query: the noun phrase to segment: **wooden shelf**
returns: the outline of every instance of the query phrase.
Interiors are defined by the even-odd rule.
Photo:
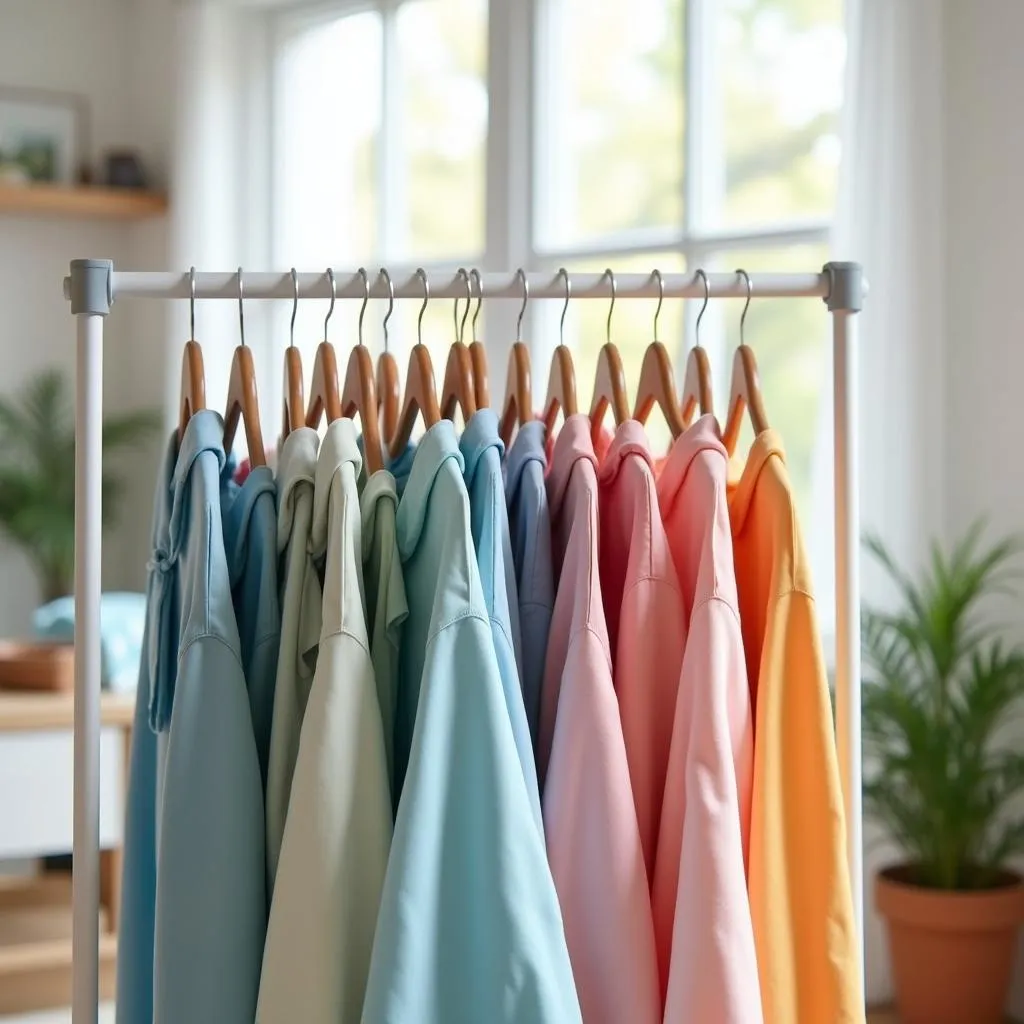
[[[6,214],[43,217],[118,220],[134,220],[163,216],[169,208],[165,194],[142,190],[109,188],[92,186],[71,186],[47,184],[35,184],[22,186],[0,184],[0,215]]]
[[[74,701],[72,693],[49,694],[30,694],[0,690],[0,733],[63,729],[72,729],[74,719]],[[100,698],[101,725],[129,728],[134,721],[135,695],[104,692]]]

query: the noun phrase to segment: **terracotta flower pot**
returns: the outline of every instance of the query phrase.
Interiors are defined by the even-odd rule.
[[[905,865],[887,868],[876,877],[875,904],[887,921],[898,1008],[904,1024],[999,1024],[1004,1018],[1004,1008],[1010,981],[1018,927],[1024,920],[1024,883],[1018,874],[1007,872],[1005,886],[978,892],[953,892],[928,889],[909,883],[913,872]]]

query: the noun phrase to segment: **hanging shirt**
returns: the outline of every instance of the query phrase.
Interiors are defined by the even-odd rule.
[[[584,1021],[640,1024],[661,1019],[650,899],[613,676],[598,568],[598,482],[588,416],[577,413],[566,420],[554,446],[548,480],[555,563],[560,569],[548,647],[540,713],[539,754],[548,855],[560,903]]]
[[[391,838],[392,811],[383,732],[363,604],[361,523],[357,485],[361,462],[353,420],[345,418],[331,422],[322,441],[316,471],[312,541],[314,558],[325,557],[322,627],[317,665],[302,726],[264,954],[258,1013],[259,1024],[293,1024],[297,1011],[304,1024],[359,1024],[375,927]]]
[[[545,480],[547,461],[544,444],[546,430],[543,421],[535,420],[521,425],[506,457],[506,498],[517,589],[522,646],[522,684],[524,704],[534,749],[537,744],[540,696],[554,597],[554,584],[551,554],[551,522]]]
[[[402,629],[408,614],[408,608],[398,548],[396,518],[398,501],[395,480],[390,472],[384,470],[373,473],[364,483],[360,498],[362,529],[362,549],[367,624],[383,732],[389,784],[393,807],[398,803],[394,788],[394,735]]]
[[[281,448],[277,483],[279,498],[277,529],[277,548],[281,566],[281,637],[275,685],[266,800],[267,871],[271,894],[280,855],[302,723],[316,666],[322,615],[320,581],[311,555],[311,540],[315,475],[319,438],[315,430],[303,427],[289,433]]]
[[[685,633],[683,605],[661,516],[649,443],[641,423],[627,419],[617,429],[600,466],[598,478],[600,502],[600,578],[626,752],[648,884],[652,885]]]
[[[464,462],[464,475],[469,496],[472,537],[508,713],[528,794],[538,829],[543,829],[533,748],[525,708],[519,669],[519,612],[501,462],[504,446],[498,433],[497,414],[485,407],[472,415],[461,436],[459,446]]]
[[[830,702],[808,567],[797,522],[780,438],[770,429],[756,436],[741,475],[730,490],[729,501],[744,650],[755,714],[755,736],[750,843],[749,893],[765,1021],[773,1024],[811,1021],[862,1022],[865,1015],[846,851],[846,831]]]
[[[215,412],[203,410],[192,415],[180,444],[167,514],[151,560],[162,579],[149,604],[151,726],[165,734],[158,822],[154,967],[154,1021],[159,1024],[189,1021],[199,1024],[253,1024],[266,922],[264,822],[262,782],[232,600],[229,570],[224,546],[220,502],[220,475],[224,465],[223,422]]]
[[[672,717],[672,738],[653,886],[653,902],[660,971],[666,999],[665,1020],[715,1021],[721,1024],[749,1024],[763,1019],[746,874],[753,751],[752,718],[740,625],[726,491],[728,460],[714,416],[704,415],[675,441],[658,479],[658,497],[682,595],[686,640],[677,700]]]
[[[508,714],[472,540],[469,503],[453,424],[444,420],[428,430],[420,442],[396,520],[409,610],[402,637],[396,736],[396,768],[400,796],[362,1019],[400,1024],[452,1024],[486,1021],[490,1024],[579,1021],[580,1017],[556,895],[531,809]]]
[[[234,483],[230,461],[221,474],[221,505],[224,539],[244,671],[264,790],[266,785],[281,623],[278,587],[276,487],[272,470],[267,466],[253,467],[241,485]]]

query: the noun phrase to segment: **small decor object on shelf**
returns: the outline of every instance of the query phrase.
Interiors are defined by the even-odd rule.
[[[875,880],[876,905],[887,921],[900,1020],[907,1024],[997,1024],[1002,1021],[1020,925],[1024,920],[1024,881],[1009,863],[1024,852],[1024,821],[1017,802],[1024,791],[1024,751],[1007,742],[1005,729],[1024,708],[1024,647],[1007,643],[984,609],[991,597],[1012,595],[1024,546],[1013,538],[986,545],[978,523],[947,553],[933,545],[928,566],[916,580],[899,567],[878,539],[867,545],[895,585],[901,602],[894,611],[864,609],[863,642],[867,673],[862,690],[865,755],[864,808],[903,851],[903,861],[882,871]]]
[[[0,640],[0,690],[38,691],[43,692],[71,692],[74,686],[74,647],[67,644]]]
[[[86,107],[83,98],[73,94],[0,85],[0,182],[7,184],[28,184],[33,182],[75,184],[86,150]]]
[[[140,158],[137,153],[130,151],[115,151],[107,154],[105,160],[105,184],[110,187],[121,188],[142,189],[147,187],[147,178]]]

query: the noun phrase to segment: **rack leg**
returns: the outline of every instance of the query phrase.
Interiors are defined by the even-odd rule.
[[[837,745],[845,809],[849,860],[862,980],[864,963],[863,904],[861,694],[859,549],[860,538],[858,468],[858,386],[855,312],[848,309],[833,309],[834,407],[836,646]]]
[[[99,832],[100,712],[101,478],[102,462],[102,352],[104,315],[92,311],[77,314],[76,444],[75,477],[75,629],[73,898],[72,1024],[96,1024],[98,1016],[98,940],[100,869]]]

